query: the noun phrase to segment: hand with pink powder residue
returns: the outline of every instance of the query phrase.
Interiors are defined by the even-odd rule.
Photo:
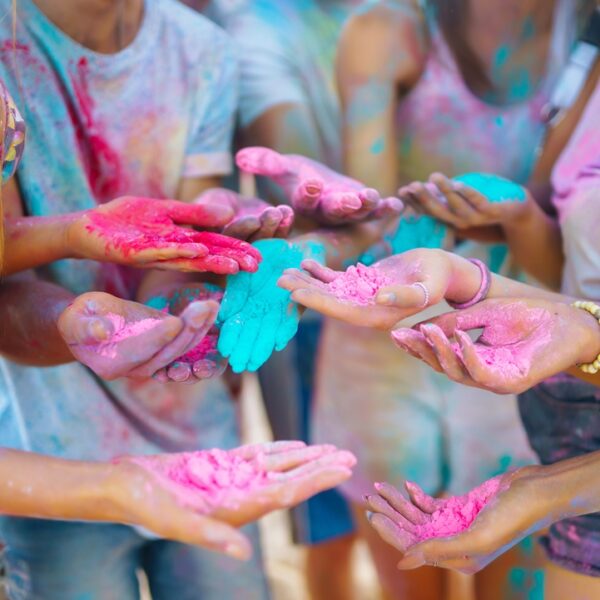
[[[59,331],[75,358],[103,378],[109,380],[121,377],[149,378],[172,363],[176,358],[192,350],[206,335],[213,325],[217,315],[219,305],[212,300],[191,302],[178,317],[135,302],[125,301],[105,293],[91,292],[80,296],[61,314],[58,323]]]
[[[242,171],[267,177],[282,187],[295,211],[325,225],[339,225],[387,217],[397,216],[402,210],[402,202],[396,198],[388,198],[382,199],[376,190],[366,187],[358,181],[342,175],[309,158],[297,155],[284,155],[265,147],[250,147],[239,151],[236,156],[236,163]]]
[[[245,197],[231,190],[223,188],[212,188],[201,194],[195,202],[210,206],[214,205],[224,207],[230,207],[234,215],[221,232],[225,235],[249,242],[254,242],[261,239],[278,238],[287,238],[294,223],[294,212],[292,208],[286,205],[274,206],[257,198]]]
[[[114,200],[95,209],[78,213],[71,218],[66,231],[67,243],[75,257],[128,265],[144,268],[155,268],[169,270],[207,272],[222,274],[232,274],[241,271],[256,271],[260,258],[259,253],[247,243],[221,234],[194,230],[187,225],[213,229],[223,227],[233,218],[234,212],[230,206],[202,202],[191,204],[170,200],[156,200],[144,198],[126,197]]]
[[[541,494],[540,482],[543,470],[548,467],[530,466],[491,479],[464,495],[445,498],[434,498],[424,493],[418,485],[409,482],[405,484],[407,496],[388,484],[376,484],[377,493],[366,497],[370,523],[384,540],[404,555],[397,566],[401,569],[412,569],[427,565],[457,570],[466,573],[475,573],[533,532],[543,528],[558,518],[556,513],[551,514],[547,496]]]
[[[329,445],[307,446],[302,442],[284,441],[244,446],[229,451],[215,449],[203,451],[142,457],[126,457],[122,459],[143,467],[154,476],[159,483],[174,494],[183,505],[236,526],[240,526],[253,521],[272,511],[293,506],[321,491],[338,485],[350,477],[356,459],[352,454]]]
[[[313,261],[305,261],[301,264],[304,271],[293,269],[286,271],[279,281],[280,286],[292,292],[292,300],[329,316],[357,325],[388,330],[399,321],[441,301],[444,297],[451,283],[452,268],[446,252],[430,249],[417,249],[389,257],[369,267],[360,264],[350,267],[344,272],[334,271]],[[426,297],[423,285],[427,290]]]
[[[600,350],[600,334],[596,320],[590,315],[567,304],[538,299],[521,299],[504,298],[486,300],[469,308],[445,314],[426,323],[418,324],[411,329],[400,328],[391,332],[395,344],[456,382],[502,394],[523,392],[552,375],[567,370],[579,363],[594,361]],[[484,329],[475,342],[467,332]]]
[[[221,375],[227,367],[227,360],[221,356],[217,349],[219,329],[214,323],[202,338],[196,338],[195,345],[190,345],[189,349],[178,357],[171,363],[155,373],[154,378],[162,382],[193,383]],[[192,302],[200,302],[211,301],[219,305],[223,297],[223,290],[215,285],[203,283],[185,285],[175,284],[161,288],[160,293],[154,290],[155,295],[146,302],[147,305],[173,315],[180,316]]]

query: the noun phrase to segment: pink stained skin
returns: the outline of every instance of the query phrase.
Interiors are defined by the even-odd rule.
[[[142,467],[154,475],[161,485],[166,485],[182,504],[192,507],[200,512],[217,516],[234,525],[240,525],[256,519],[275,509],[289,507],[323,490],[339,484],[350,476],[355,459],[352,454],[329,445],[307,446],[302,442],[285,441],[245,446],[228,451],[216,449],[196,452],[135,457],[126,457],[117,461],[126,460]]]
[[[392,331],[392,337],[397,346],[430,365],[433,369],[446,375],[454,381],[502,394],[523,392],[552,375],[569,369],[579,363],[594,360],[599,343],[593,319],[583,311],[562,303],[530,298],[499,298],[486,300],[470,308],[441,315],[430,322],[416,325],[413,329],[399,328]],[[472,341],[467,331],[484,329],[476,341]]]
[[[208,190],[200,195],[195,202],[202,203],[207,206],[229,207],[235,214],[223,229],[223,234],[239,239],[252,242],[262,239],[277,238],[287,238],[294,223],[294,212],[292,208],[286,205],[274,206],[257,198],[245,197],[231,190],[220,188],[214,188]]]
[[[241,270],[253,272],[257,269],[260,258],[258,251],[245,242],[216,233],[196,231],[178,224],[193,225],[213,228],[227,223],[234,212],[228,207],[198,204],[190,205],[175,201],[128,197],[116,200],[96,209],[86,212],[69,227],[68,235],[71,246],[81,249],[80,253],[82,257],[155,268],[174,269],[185,271],[208,271],[220,274],[233,274]],[[94,242],[98,239],[103,243],[101,248]]]
[[[239,151],[236,157],[237,166],[243,171],[268,177],[281,186],[295,211],[325,225],[338,225],[397,215],[401,213],[403,206],[401,201],[395,197],[382,199],[377,191],[367,187],[355,180],[337,173],[317,162],[299,155],[284,155],[270,149],[261,147],[251,147]]]
[[[327,284],[326,290],[334,295],[338,300],[362,306],[374,305],[376,296],[381,288],[392,284],[393,280],[383,272],[375,268],[366,266],[359,262],[356,266],[351,266],[343,273]]]

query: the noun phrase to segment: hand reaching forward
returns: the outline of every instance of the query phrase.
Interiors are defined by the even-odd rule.
[[[552,375],[566,370],[580,362],[592,362],[600,349],[597,321],[584,311],[567,305],[536,299],[516,299],[504,298],[486,300],[470,308],[445,314],[411,329],[400,328],[391,332],[395,344],[430,365],[436,371],[444,373],[453,381],[501,394],[520,393]],[[473,342],[468,331],[484,329],[478,339]]]
[[[227,224],[234,215],[231,206],[205,203],[189,204],[171,200],[154,200],[145,198],[125,197],[81,213],[67,227],[68,244],[77,257],[147,268],[154,268],[183,271],[211,272],[219,274],[236,273],[240,270],[253,271],[257,269],[260,256],[249,244],[217,233],[196,231],[182,225],[190,225],[205,228],[219,228]]]
[[[192,303],[178,316],[173,316],[135,302],[129,302],[101,292],[90,292],[78,297],[61,315],[58,322],[58,329],[76,359],[87,366],[102,378],[110,380],[122,377],[149,378],[197,345],[211,328],[217,316],[219,305],[212,300]]]
[[[545,496],[541,496],[538,489],[540,485],[538,475],[545,467],[532,466],[519,469],[488,481],[463,496],[439,499],[426,495],[416,484],[406,483],[407,497],[389,484],[377,484],[378,493],[367,497],[370,523],[383,539],[403,554],[397,568],[412,569],[427,565],[456,570],[468,574],[477,572],[529,535],[547,526],[556,519]]]
[[[345,272],[336,272],[313,261],[303,261],[302,266],[305,272],[294,269],[286,271],[279,281],[280,286],[292,292],[292,299],[296,302],[329,316],[357,325],[388,330],[399,321],[424,309],[442,300],[451,282],[452,270],[448,254],[442,251],[427,249],[417,249],[387,258],[376,263],[371,267],[351,267]]]
[[[315,161],[299,155],[283,155],[271,149],[260,147],[250,147],[238,152],[236,158],[237,165],[243,171],[267,177],[281,186],[295,211],[325,225],[339,225],[398,215],[402,210],[402,203],[396,198],[388,198],[382,199],[376,190],[364,187],[360,182],[342,175]]]
[[[249,242],[254,242],[261,239],[278,238],[287,238],[294,223],[294,212],[292,208],[286,205],[275,206],[256,198],[244,197],[233,191],[223,188],[214,188],[203,193],[196,201],[204,205],[213,206],[230,207],[234,215],[221,232],[225,235]]]
[[[287,441],[244,446],[231,450],[214,450],[153,456],[127,457],[119,459],[140,466],[152,475],[160,486],[172,493],[182,506],[189,507],[202,514],[209,515],[237,527],[256,520],[274,510],[291,507],[322,491],[338,485],[350,477],[356,459],[351,453],[338,450],[332,446],[307,446],[302,442]]]

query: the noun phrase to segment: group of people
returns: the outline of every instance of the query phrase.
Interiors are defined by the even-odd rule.
[[[307,547],[306,581],[313,599],[353,599],[353,547],[358,537],[367,541],[385,598],[410,600],[592,598],[600,595],[600,449],[600,379],[600,257],[595,200],[600,194],[600,8],[593,0],[0,0],[0,117],[2,180],[0,319],[0,531],[8,599],[139,599],[138,571],[145,572],[153,599],[269,598],[255,521],[271,510],[292,507],[294,539]],[[236,404],[244,371],[257,371],[275,442],[241,447]]]

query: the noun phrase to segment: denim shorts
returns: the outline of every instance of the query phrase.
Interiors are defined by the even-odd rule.
[[[600,450],[600,388],[565,374],[561,374],[543,382],[519,396],[519,407],[522,419],[531,444],[543,464],[552,464],[562,460]],[[588,515],[566,519],[551,526],[548,534],[542,538],[542,543],[550,560],[565,568],[585,575],[600,576],[600,512]]]
[[[125,525],[69,522],[3,517],[0,521],[0,537],[5,545],[4,552],[8,600],[140,600],[138,574],[141,570],[146,574],[153,600],[268,600],[269,594],[262,568],[256,524],[244,529],[253,541],[254,551],[251,561],[242,562],[208,550],[162,539],[150,541],[133,528]]]

